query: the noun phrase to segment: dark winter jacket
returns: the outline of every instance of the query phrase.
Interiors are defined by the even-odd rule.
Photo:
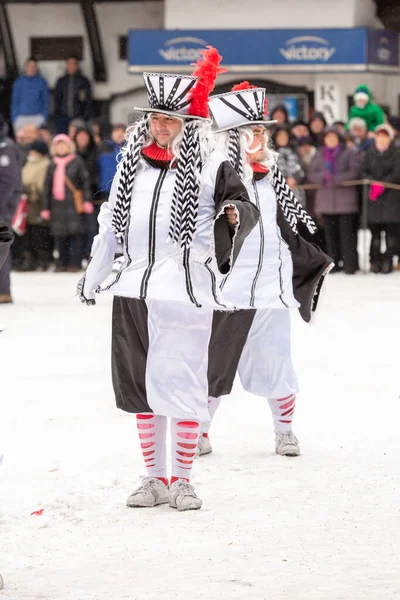
[[[17,147],[11,139],[7,137],[7,127],[0,118],[0,219],[10,225],[14,214],[17,207],[23,190],[21,178],[21,171]]]
[[[391,144],[387,151],[382,153],[377,150],[374,145],[364,156],[361,166],[361,177],[377,181],[400,184],[400,150],[396,148],[394,144]],[[382,195],[375,201],[368,200],[368,221],[370,224],[391,223],[400,223],[400,191],[396,190],[386,189]]]
[[[90,140],[88,148],[84,151],[80,151],[77,147],[77,153],[83,161],[88,172],[90,177],[91,189],[91,196],[90,200],[93,201],[97,191],[98,187],[98,180],[99,176],[97,164],[97,148],[92,134],[86,129],[83,130],[88,132],[90,136]],[[76,138],[78,134],[83,129],[78,129],[75,136],[74,140],[76,145]]]
[[[96,197],[97,200],[104,201],[108,198],[113,180],[117,170],[118,160],[118,156],[121,151],[122,146],[117,146],[111,141],[106,141],[102,143],[98,152],[97,165],[99,176],[99,180],[98,185],[99,191]]]
[[[315,212],[317,215],[328,214],[333,215],[338,214],[353,214],[359,212],[356,187],[340,187],[339,183],[347,181],[359,179],[360,163],[360,158],[357,151],[342,145],[341,149],[336,159],[336,173],[333,177],[333,185],[330,185],[316,191],[315,202]],[[308,170],[308,182],[324,185],[324,180],[326,168],[324,153],[324,147],[318,149],[316,154]]]
[[[46,121],[48,117],[49,91],[47,81],[39,75],[32,77],[26,75],[22,75],[16,79],[13,86],[12,93],[12,105],[11,118],[13,123],[18,116],[42,115]]]
[[[8,255],[13,239],[13,233],[11,229],[4,221],[0,220],[0,271]]]
[[[55,106],[55,116],[60,116],[69,117],[70,119],[81,118],[87,121],[91,116],[91,112],[92,94],[91,85],[88,79],[79,72],[74,76],[70,76],[66,74],[57,81],[54,94]]]
[[[72,191],[66,185],[65,192],[65,200],[59,201],[54,198],[52,193],[53,181],[56,166],[53,161],[49,167],[46,179],[43,196],[43,209],[51,210],[51,219],[50,226],[52,235],[56,237],[61,237],[75,235],[84,233],[85,225],[84,215],[78,214],[76,210]],[[66,170],[66,174],[76,189],[84,191],[84,201],[91,201],[91,194],[90,177],[81,158],[77,156],[74,160],[67,165]]]

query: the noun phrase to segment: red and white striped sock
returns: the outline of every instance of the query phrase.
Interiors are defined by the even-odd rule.
[[[185,479],[189,481],[191,473],[193,462],[200,433],[200,422],[193,420],[189,420],[171,418],[171,442],[172,464],[172,472],[171,483],[181,478]]]
[[[292,394],[284,398],[278,399],[268,399],[272,414],[274,423],[275,433],[291,431],[292,429],[292,421],[296,404],[296,394]]]
[[[158,478],[168,485],[167,469],[166,464],[166,445],[167,417],[162,416],[151,413],[141,413],[136,415],[139,437],[148,476]]]
[[[202,423],[201,432],[204,437],[208,437],[209,431],[215,414],[219,406],[221,401],[221,397],[217,398],[209,396],[208,401],[208,407],[210,418],[208,422]]]

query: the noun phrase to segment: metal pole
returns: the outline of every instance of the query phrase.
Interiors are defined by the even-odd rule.
[[[362,205],[361,226],[363,233],[363,243],[364,263],[362,267],[363,274],[367,274],[369,271],[369,252],[367,230],[368,232],[368,210],[369,188],[369,183],[364,183],[362,187]]]

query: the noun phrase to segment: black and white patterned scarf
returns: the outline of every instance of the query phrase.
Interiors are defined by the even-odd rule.
[[[284,216],[294,233],[298,234],[297,224],[299,220],[305,224],[310,233],[315,233],[317,228],[312,218],[297,200],[293,192],[288,185],[281,172],[275,164],[270,170],[271,176],[270,180],[276,194],[277,200],[282,210]],[[228,159],[242,180],[243,178],[243,167],[242,154],[240,140],[240,133],[238,128],[229,129]]]
[[[195,235],[199,205],[200,183],[200,177],[202,166],[200,147],[199,128],[200,123],[197,119],[184,122],[183,138],[176,167],[177,170],[171,210],[171,222],[168,236],[176,243],[180,242],[182,248],[188,250]],[[145,115],[138,123],[126,153],[121,162],[116,204],[113,212],[112,227],[118,239],[123,240],[129,223],[129,219],[133,186],[142,150],[148,133],[149,121],[149,115]]]

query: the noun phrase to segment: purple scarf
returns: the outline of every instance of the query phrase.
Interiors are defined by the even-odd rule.
[[[325,165],[324,180],[324,185],[332,185],[334,181],[334,177],[337,173],[337,157],[341,149],[339,144],[336,148],[329,148],[325,146],[323,148]]]

